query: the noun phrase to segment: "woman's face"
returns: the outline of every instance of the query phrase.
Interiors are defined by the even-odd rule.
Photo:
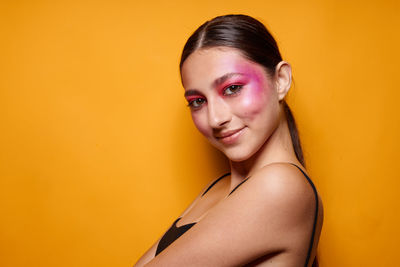
[[[274,83],[262,66],[247,59],[236,49],[225,47],[215,47],[196,50],[185,61],[182,67],[182,79],[185,90],[185,97],[188,101],[194,123],[198,129],[216,148],[220,150],[232,161],[245,161],[261,149],[278,125],[279,117],[279,103],[278,96]]]

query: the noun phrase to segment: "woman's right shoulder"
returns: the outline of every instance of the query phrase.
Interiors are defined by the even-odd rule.
[[[216,178],[215,178],[204,187],[200,194],[200,196],[204,196],[209,190],[221,180],[230,175],[229,171],[228,173],[224,173],[224,174],[219,176]]]
[[[228,172],[214,178],[208,183],[206,184],[200,192],[191,203],[181,214],[179,217],[183,217],[201,198],[219,182],[224,179],[228,177],[231,174]]]

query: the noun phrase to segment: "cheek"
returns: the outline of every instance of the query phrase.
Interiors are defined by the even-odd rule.
[[[205,112],[199,111],[195,112],[192,112],[191,114],[193,122],[198,130],[204,135],[207,137],[207,136],[211,135],[211,131],[209,127],[208,126],[206,114],[202,114]]]
[[[237,110],[242,111],[241,114],[244,116],[253,116],[263,112],[272,98],[273,88],[272,84],[268,81],[265,74],[263,70],[256,69],[252,66],[244,65],[242,66],[238,66],[239,71],[246,74],[249,79],[249,84],[248,82],[247,87],[238,98],[237,103],[238,105]]]
[[[252,86],[242,94],[238,102],[238,108],[237,110],[241,111],[242,115],[247,117],[247,115],[251,117],[263,112],[269,105],[271,97],[271,90],[269,87],[265,88],[258,84],[254,84],[256,85]]]

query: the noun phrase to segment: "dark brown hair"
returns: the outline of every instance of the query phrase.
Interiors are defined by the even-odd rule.
[[[247,15],[226,15],[224,16],[219,16],[201,25],[189,38],[185,45],[181,56],[180,65],[180,70],[188,56],[198,49],[203,48],[207,48],[219,46],[224,46],[237,49],[248,59],[263,66],[269,75],[273,75],[277,64],[282,60],[276,41],[271,34],[261,22]],[[300,163],[305,167],[305,163],[299,136],[295,120],[291,111],[285,100],[283,100],[283,106],[289,129],[293,146],[296,156]]]

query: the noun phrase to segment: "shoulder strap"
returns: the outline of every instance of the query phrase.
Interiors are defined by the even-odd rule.
[[[203,196],[215,185],[218,181],[227,176],[231,174],[229,173],[227,173],[223,175],[213,182],[206,190],[202,195]]]
[[[228,195],[228,196],[233,193],[236,189],[246,181],[250,178],[249,177],[247,178],[246,178],[243,180],[236,186],[235,187]]]
[[[318,205],[318,195],[315,186],[312,181],[308,176],[300,167],[293,163],[289,163],[291,164],[298,168],[303,174],[304,175],[311,186],[313,190],[315,198],[315,212],[313,225],[313,229],[312,233],[309,247],[305,264],[304,266],[307,267],[310,258],[313,245],[316,228],[317,223],[319,206]]]

